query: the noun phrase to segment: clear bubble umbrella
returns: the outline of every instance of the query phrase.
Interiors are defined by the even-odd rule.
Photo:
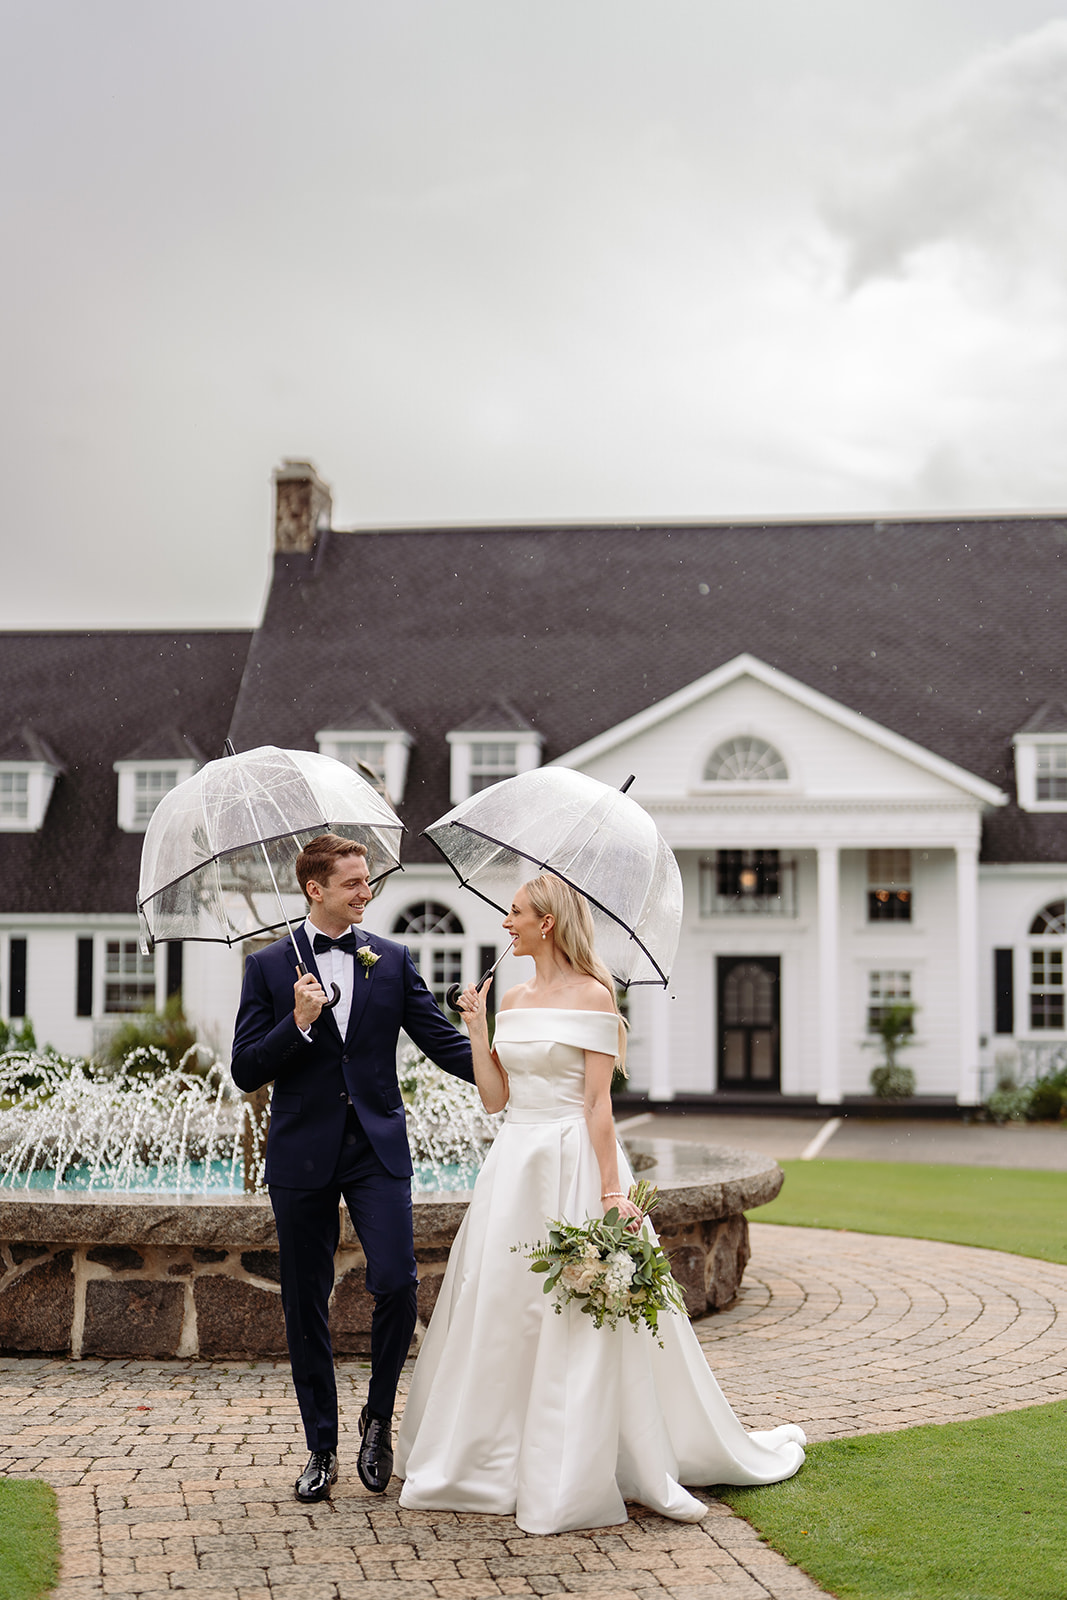
[[[544,870],[556,874],[584,896],[592,913],[598,952],[619,985],[667,983],[679,938],[682,909],[682,881],[676,860],[648,813],[625,793],[632,779],[619,791],[570,768],[544,767],[509,778],[468,798],[424,831],[465,886],[505,913],[517,886]]]
[[[163,796],[149,822],[144,839],[138,895],[142,946],[147,954],[160,941],[212,941],[232,945],[255,935],[286,928],[300,959],[283,897],[300,895],[294,864],[303,846],[315,836],[330,830],[365,846],[372,884],[398,868],[403,824],[376,789],[343,763],[317,753],[266,746],[213,761]]]

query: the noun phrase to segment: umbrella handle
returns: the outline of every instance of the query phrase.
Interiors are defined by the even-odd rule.
[[[493,976],[507,954],[512,951],[514,941],[511,941],[486,973],[480,978],[476,987],[480,990]],[[445,997],[446,1003],[453,1011],[458,1010],[458,1002],[463,990],[461,984],[453,984],[446,990]]]
[[[341,996],[339,986],[335,983],[331,983],[332,994],[332,998],[324,1002],[323,1009],[332,1009],[339,1003]],[[297,963],[296,970],[298,977],[302,977],[308,975],[308,970],[303,964]]]

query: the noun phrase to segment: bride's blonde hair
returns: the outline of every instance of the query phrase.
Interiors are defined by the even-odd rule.
[[[552,915],[554,919],[553,935],[556,947],[576,972],[593,978],[607,989],[614,1010],[619,1019],[618,1065],[625,1075],[626,1024],[619,1010],[615,985],[609,970],[596,954],[593,922],[587,900],[563,880],[552,873],[544,873],[524,884],[531,907],[538,916]]]

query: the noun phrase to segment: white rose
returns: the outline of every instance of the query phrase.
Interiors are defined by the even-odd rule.
[[[587,1293],[600,1271],[600,1263],[598,1258],[594,1261],[568,1263],[561,1271],[560,1280],[565,1287],[573,1293],[582,1294]]]

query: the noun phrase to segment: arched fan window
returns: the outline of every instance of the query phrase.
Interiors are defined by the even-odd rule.
[[[703,776],[705,782],[736,782],[781,781],[788,778],[788,770],[779,752],[765,740],[752,736],[739,736],[722,742],[714,749],[705,766]]]
[[[462,921],[448,906],[442,903],[426,900],[409,905],[396,919],[391,932],[403,938],[448,935],[462,936],[464,932]]]
[[[1067,901],[1060,899],[1045,906],[1034,919],[1029,930],[1031,936],[1041,936],[1064,937],[1067,933]]]

